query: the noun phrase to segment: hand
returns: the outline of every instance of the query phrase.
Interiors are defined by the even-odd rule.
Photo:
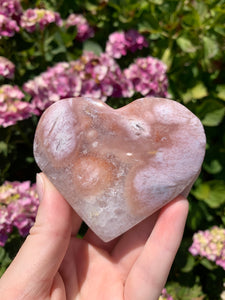
[[[180,196],[165,206],[160,212],[156,213],[139,224],[120,237],[108,243],[104,243],[89,229],[83,239],[75,238],[82,221],[48,180],[44,174],[39,174],[37,182],[39,193],[41,200],[36,221],[29,235],[15,258],[0,280],[0,291],[1,299],[8,300],[65,300],[97,300],[157,300],[165,284],[173,261],[181,241],[188,210],[188,203],[186,199]]]

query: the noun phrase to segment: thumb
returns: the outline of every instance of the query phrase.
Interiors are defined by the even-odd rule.
[[[15,258],[1,279],[0,284],[0,293],[7,291],[7,288],[12,291],[14,283],[18,293],[29,294],[29,290],[39,290],[43,290],[45,286],[50,285],[65,255],[70,239],[71,233],[72,215],[70,206],[68,204],[56,189],[50,182],[44,174],[37,174],[37,189],[41,200],[35,223],[31,230],[29,235]]]

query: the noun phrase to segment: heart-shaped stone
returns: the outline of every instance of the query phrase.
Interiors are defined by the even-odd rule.
[[[37,164],[75,210],[95,233],[104,241],[109,241],[123,233],[150,215],[180,194],[187,196],[191,187],[199,174],[205,151],[205,136],[202,124],[197,117],[184,106],[175,101],[159,98],[145,98],[137,100],[121,108],[116,110],[100,101],[87,98],[71,98],[57,102],[49,107],[41,117],[36,131],[34,145],[34,153]]]

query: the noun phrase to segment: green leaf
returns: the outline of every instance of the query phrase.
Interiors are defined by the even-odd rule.
[[[217,268],[217,267],[214,262],[212,262],[205,258],[202,258],[200,261],[201,264],[206,268],[211,271]]]
[[[206,126],[216,126],[220,124],[224,117],[225,113],[225,107],[223,108],[209,112],[205,115],[204,119],[202,119],[202,124]]]
[[[212,174],[216,174],[221,172],[223,168],[222,167],[222,166],[218,160],[215,159],[213,160],[208,164],[206,163],[203,164],[204,169],[209,173]]]
[[[192,53],[196,51],[197,49],[197,47],[193,45],[192,41],[186,37],[185,36],[181,36],[177,39],[177,43],[178,45],[181,49],[182,50],[187,53]]]
[[[149,0],[149,2],[154,4],[159,5],[163,4],[163,0]]]
[[[216,89],[218,98],[219,98],[225,101],[225,85],[218,85]]]
[[[60,35],[58,31],[56,34],[56,38],[58,41],[58,42],[62,43],[67,47],[73,46],[72,45],[74,40],[77,34],[77,30],[76,26],[72,26],[67,29],[63,28],[60,29]]]
[[[204,125],[207,126],[217,126],[222,122],[224,115],[225,111],[225,107],[223,104],[216,100],[212,99],[207,99],[203,101],[202,104],[197,107],[196,112],[198,116],[201,120]]]
[[[100,55],[103,51],[101,47],[98,43],[94,42],[95,41],[86,40],[83,45],[83,50],[86,51],[90,51],[95,53],[96,55]]]
[[[208,95],[208,93],[207,89],[203,83],[202,82],[198,82],[191,90],[192,97],[195,99],[200,99]]]
[[[6,156],[8,151],[8,147],[7,143],[6,143],[2,141],[0,141],[0,155],[1,153],[5,156]]]
[[[5,271],[9,264],[10,264],[11,260],[8,254],[3,247],[0,247],[0,278],[1,276]]]
[[[186,93],[182,95],[184,103],[188,103],[190,101],[194,99],[201,99],[207,96],[208,94],[208,93],[207,89],[203,83],[203,82],[199,81],[201,82],[197,82],[195,86],[190,89],[188,89]]]
[[[218,53],[219,49],[217,42],[214,38],[206,37],[207,36],[203,37],[203,43],[204,53],[205,59],[210,59],[216,55]]]
[[[194,256],[189,254],[187,257],[187,260],[185,265],[181,270],[182,272],[187,273],[189,272],[194,268],[195,264],[195,260]]]
[[[214,208],[218,208],[222,205],[225,204],[225,181],[221,180],[213,180],[211,181],[205,182],[196,187],[196,189],[192,191],[192,194],[199,200],[201,200],[205,202],[209,207]]]
[[[168,69],[169,70],[171,66],[173,61],[173,57],[171,51],[170,47],[169,49],[168,47],[164,52],[162,57],[161,60],[167,65]]]

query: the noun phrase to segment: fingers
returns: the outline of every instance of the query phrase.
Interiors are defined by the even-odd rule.
[[[91,244],[95,247],[99,248],[109,253],[110,253],[113,248],[116,244],[118,240],[118,238],[113,239],[112,241],[106,242],[105,242],[98,237],[91,229],[88,229],[88,230],[84,237],[84,240]]]
[[[159,295],[165,284],[172,264],[181,241],[185,224],[188,211],[188,202],[184,197],[180,196],[177,198],[162,209],[151,235],[148,240],[141,254],[134,264],[132,269],[129,273],[125,287],[125,299],[134,300],[147,300],[149,299],[154,300],[158,299]]]
[[[112,251],[112,255],[114,259],[117,263],[124,275],[126,277],[132,266],[136,260],[143,248],[152,231],[158,216],[158,211],[131,229],[122,236]]]
[[[0,292],[4,292],[8,288],[12,289],[10,286],[13,282],[17,288],[19,296],[22,290],[26,295],[35,291],[39,292],[46,288],[46,284],[49,284],[55,275],[61,263],[66,252],[71,235],[71,208],[43,173],[37,176],[37,186],[41,200],[35,224],[31,230],[29,235],[12,263],[1,279],[0,286]],[[76,224],[78,230],[80,224]]]

